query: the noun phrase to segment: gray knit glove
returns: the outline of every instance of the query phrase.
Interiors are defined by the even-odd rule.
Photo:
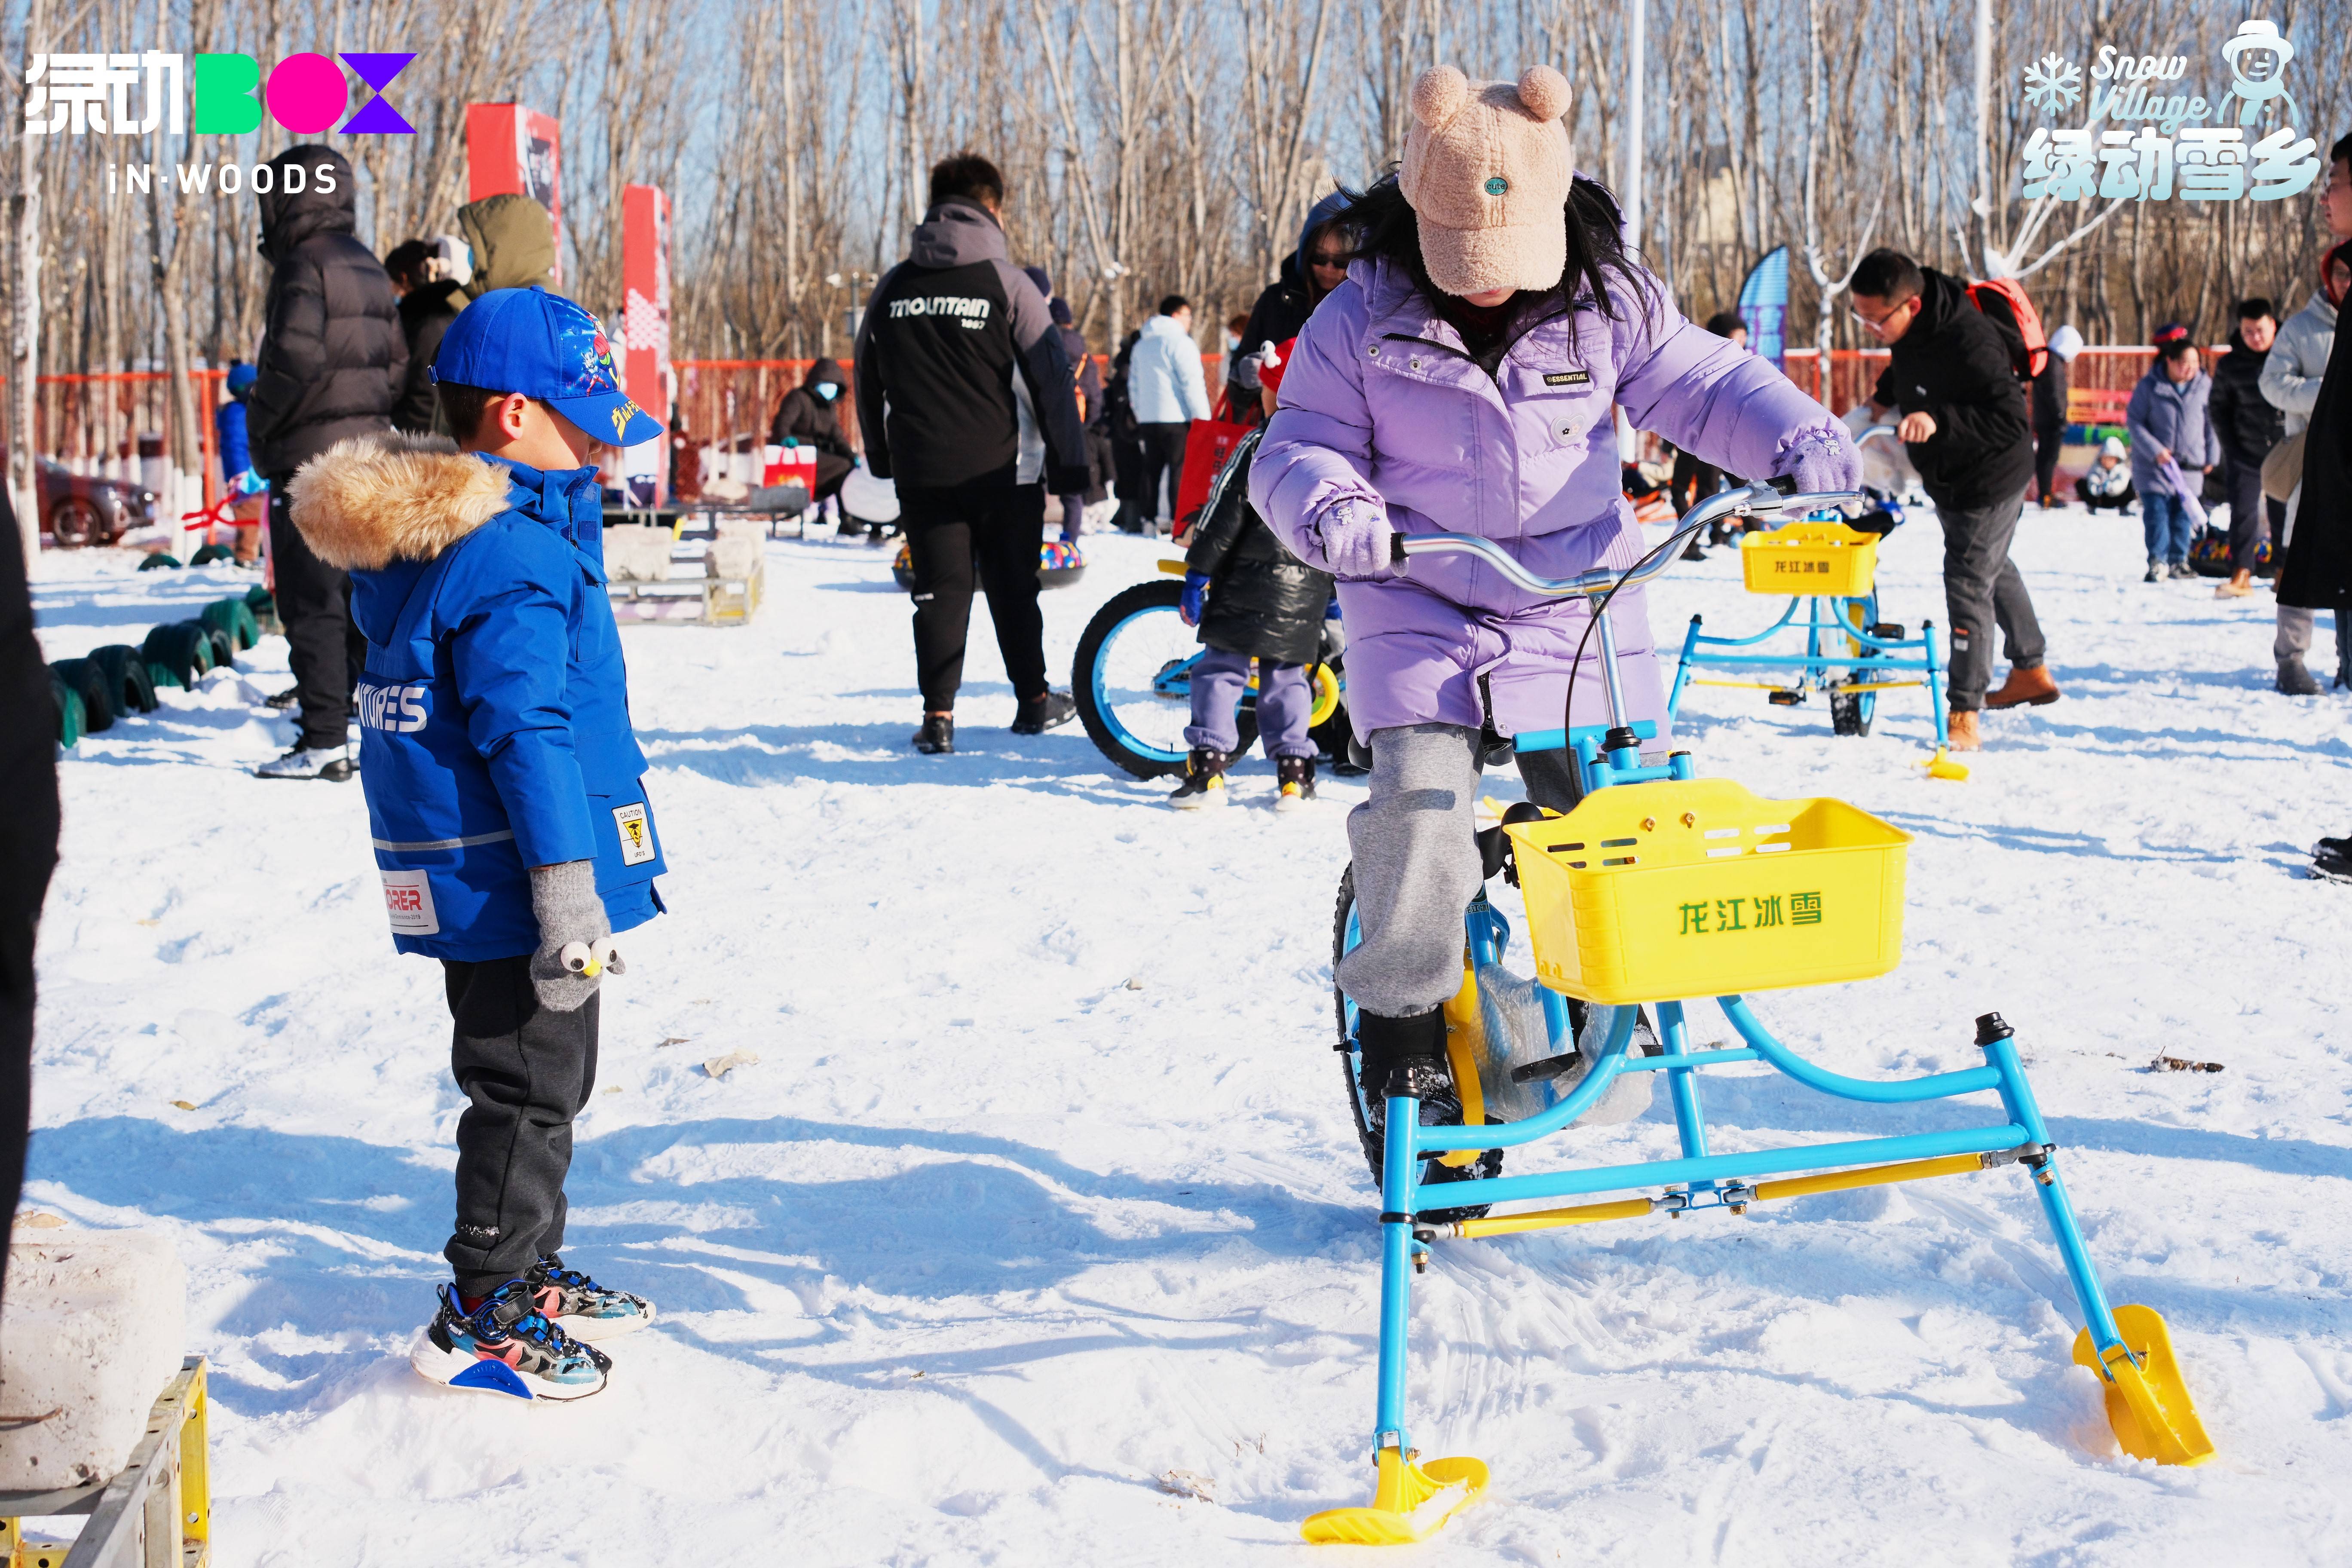
[[[586,859],[530,868],[532,906],[541,934],[541,944],[528,970],[541,1005],[554,1011],[570,1012],[580,1008],[597,990],[603,972],[626,972],[614,946],[607,913],[596,890],[593,862]]]

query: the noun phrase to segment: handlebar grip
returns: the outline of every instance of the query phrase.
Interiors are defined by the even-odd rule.
[[[1391,564],[1402,568],[1407,563],[1406,534],[1391,531]]]
[[[1797,479],[1793,476],[1776,476],[1767,481],[1780,495],[1788,496],[1798,493],[1799,488]]]

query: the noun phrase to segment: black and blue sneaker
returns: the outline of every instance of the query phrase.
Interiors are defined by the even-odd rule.
[[[572,1338],[584,1342],[605,1340],[634,1331],[651,1323],[656,1315],[654,1306],[643,1297],[598,1284],[583,1272],[566,1268],[555,1254],[542,1258],[525,1277],[540,1312]]]
[[[446,1385],[531,1400],[574,1400],[593,1394],[604,1388],[611,1363],[603,1352],[577,1342],[541,1311],[530,1280],[518,1278],[481,1299],[470,1313],[465,1310],[453,1283],[439,1287],[440,1310],[412,1353],[412,1366],[428,1380]]]

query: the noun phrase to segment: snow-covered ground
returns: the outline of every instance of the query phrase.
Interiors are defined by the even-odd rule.
[[[1234,810],[1181,817],[1101,762],[1077,727],[1024,741],[980,616],[958,756],[919,759],[907,613],[882,552],[822,540],[771,547],[768,607],[751,629],[630,629],[631,683],[670,860],[669,916],[624,942],[631,973],[608,988],[600,1088],[578,1131],[570,1258],[660,1301],[661,1325],[618,1345],[613,1388],[582,1406],[526,1409],[425,1385],[404,1362],[441,1274],[456,1116],[436,966],[389,950],[357,785],[263,784],[243,772],[289,738],[259,700],[287,681],[282,641],[65,757],[66,851],[43,931],[33,1206],[172,1236],[191,1268],[190,1346],[213,1360],[217,1560],[246,1563],[1186,1563],[1308,1560],[1296,1528],[1308,1511],[1370,1497],[1376,1206],[1329,1050],[1328,925],[1354,784],[1327,781],[1317,810],[1277,817],[1264,761],[1241,771]],[[1702,767],[1774,796],[1838,794],[1912,832],[1906,963],[1882,981],[1763,995],[1759,1013],[1791,1044],[1845,1072],[1904,1074],[1974,1065],[1970,1019],[1997,1008],[2017,1026],[2110,1295],[2166,1314],[2220,1456],[2200,1470],[2160,1469],[2117,1456],[2092,1376],[2068,1361],[2076,1312],[2025,1182],[2013,1171],[1697,1216],[1442,1247],[1414,1300],[1410,1415],[1423,1452],[1487,1458],[1494,1489],[1416,1559],[1434,1563],[2294,1563],[2352,1560],[2352,1312],[2346,978],[2352,890],[2299,875],[2311,839],[2352,826],[2350,699],[2271,693],[2269,596],[2217,605],[2204,584],[2141,585],[2138,521],[2029,513],[2019,545],[2067,700],[1990,720],[1971,783],[1924,777],[1927,721],[1916,692],[1891,693],[1872,739],[1832,739],[1824,710],[1701,689],[1685,717]],[[229,570],[132,575],[120,557],[50,556],[36,586],[52,658],[122,638],[247,582]],[[1706,1080],[1718,1149],[1979,1122],[1979,1100],[1878,1112],[1737,1070]],[[1092,539],[1087,580],[1045,601],[1057,679],[1094,605],[1148,573],[1161,546]],[[1942,623],[1937,524],[1923,512],[1885,551],[1884,614]],[[1662,637],[1698,607],[1718,629],[1762,624],[1721,553],[1654,594]],[[1647,1119],[1549,1145],[1551,1162],[1665,1154],[1675,1137],[1662,1103]],[[2149,1072],[2158,1052],[2224,1062],[2220,1076]],[[1208,1477],[1213,1501],[1169,1495],[1155,1477]],[[699,1064],[739,1049],[761,1059],[716,1080]]]

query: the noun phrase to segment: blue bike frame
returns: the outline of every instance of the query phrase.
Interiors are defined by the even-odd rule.
[[[2113,1352],[2139,1359],[2124,1344],[2053,1160],[2053,1144],[2008,1027],[1993,1014],[1978,1020],[1985,1066],[1906,1079],[1862,1079],[1829,1070],[1792,1052],[1768,1031],[1738,994],[1714,998],[1743,1046],[1694,1050],[1683,1001],[1654,1003],[1664,1053],[1647,1057],[1630,1052],[1639,1009],[1617,1007],[1600,1057],[1576,1087],[1542,1113],[1522,1121],[1474,1127],[1422,1127],[1417,1100],[1394,1096],[1386,1101],[1382,1181],[1382,1275],[1375,1448],[1412,1449],[1404,1416],[1410,1283],[1439,1232],[1417,1216],[1425,1194],[1442,1208],[1569,1196],[1663,1184],[1676,1187],[1638,1212],[1727,1208],[1738,1213],[1758,1195],[1750,1181],[1784,1173],[1975,1155],[1985,1168],[2014,1162],[2029,1169],[2102,1364]],[[1709,1152],[1698,1078],[1710,1068],[1759,1060],[1821,1093],[1869,1104],[1901,1104],[1982,1093],[1997,1095],[2003,1121],[1964,1129],[1721,1154]],[[1601,1099],[1620,1073],[1665,1071],[1681,1148],[1681,1157],[1586,1169],[1436,1183],[1423,1182],[1423,1161],[1447,1151],[1519,1147],[1565,1130]],[[1645,766],[1633,746],[1607,751],[1604,726],[1519,736],[1518,751],[1574,750],[1587,791],[1652,779],[1691,777],[1687,753]],[[1472,955],[1481,963],[1499,958],[1509,927],[1481,894],[1465,918]],[[1575,1050],[1565,996],[1544,986],[1540,991],[1554,1052]],[[1581,1223],[1584,1217],[1529,1216],[1529,1225]],[[1637,738],[1654,739],[1655,724],[1633,725]]]

